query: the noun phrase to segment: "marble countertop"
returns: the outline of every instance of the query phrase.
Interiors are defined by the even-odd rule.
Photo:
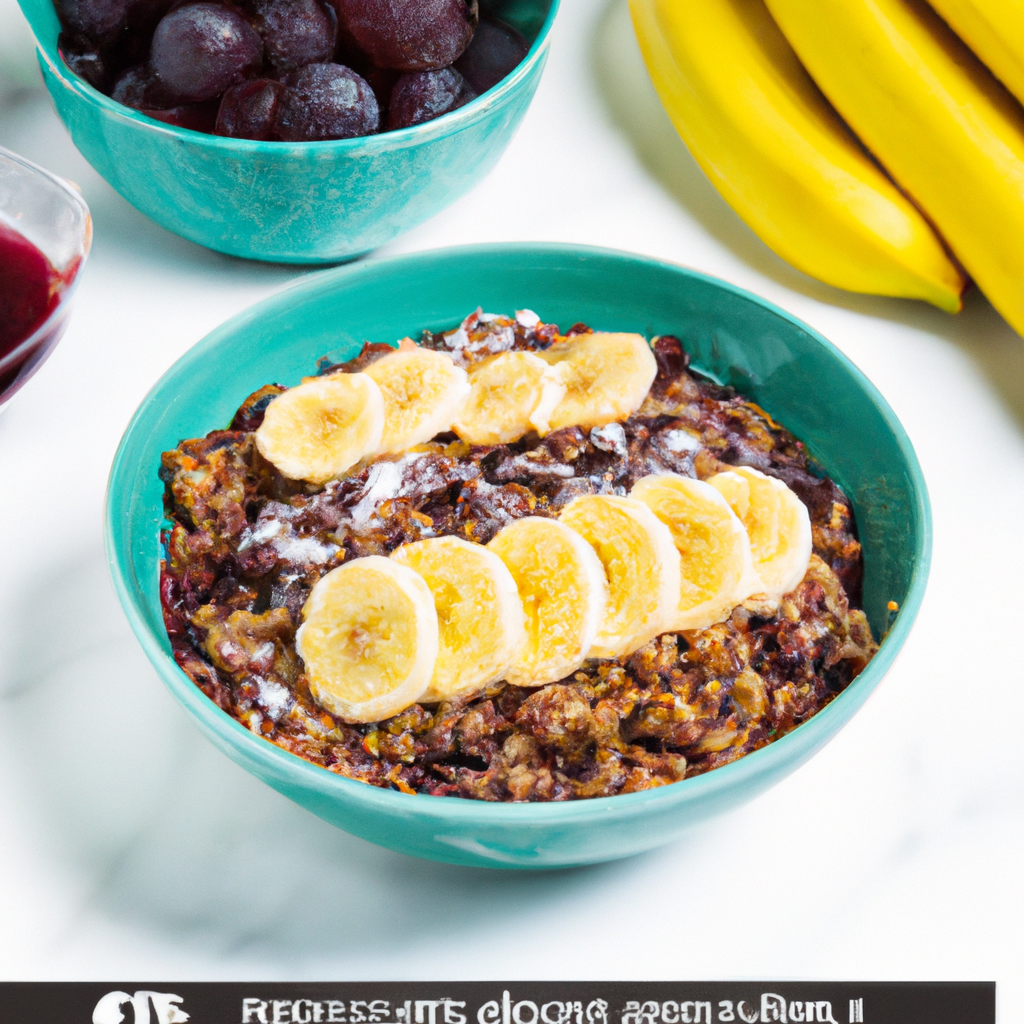
[[[1024,690],[1013,601],[1024,572],[1024,345],[976,291],[956,318],[916,303],[843,294],[799,274],[770,252],[715,193],[676,136],[652,92],[630,30],[625,0],[566,0],[554,32],[549,67],[523,126],[495,170],[468,195],[381,254],[479,241],[548,240],[589,243],[648,253],[699,268],[766,297],[821,330],[860,366],[892,404],[918,450],[934,505],[935,547],[930,591],[903,655],[867,706],[823,752],[767,795],[660,850],[622,862],[559,873],[505,874],[410,860],[337,831],[247,775],[208,745],[167,695],[130,632],[106,574],[100,512],[110,459],[132,412],[160,373],[208,331],[303,271],[224,258],[164,232],[118,197],[79,156],[39,89],[1,94],[0,143],[79,183],[95,215],[95,242],[65,341],[0,420],[0,977],[11,980],[174,979],[996,979],[1001,1020],[1024,1020],[1024,871],[1024,745],[1016,732]],[[26,60],[28,43],[11,0],[0,0],[3,59]]]

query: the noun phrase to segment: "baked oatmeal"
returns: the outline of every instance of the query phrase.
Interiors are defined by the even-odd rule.
[[[814,465],[802,443],[755,404],[694,372],[679,339],[665,334],[651,343],[658,371],[640,408],[623,421],[593,427],[569,426],[503,443],[472,445],[447,432],[399,453],[362,461],[340,477],[319,485],[288,479],[258,450],[254,434],[283,386],[267,383],[243,401],[228,429],[185,441],[162,457],[167,519],[160,587],[167,632],[176,662],[211,700],[259,736],[338,775],[405,792],[498,801],[565,800],[635,792],[705,773],[778,739],[818,712],[857,677],[877,649],[860,604],[862,558],[851,505],[841,489]],[[663,473],[705,481],[734,467],[750,467],[790,487],[809,512],[812,552],[803,580],[778,601],[753,596],[709,628],[663,633],[624,658],[592,659],[561,680],[534,688],[500,682],[437,704],[415,703],[382,722],[346,723],[315,700],[295,639],[313,586],[339,565],[429,538],[451,536],[486,545],[507,524],[525,517],[553,518],[581,495],[626,495],[640,479]],[[462,368],[504,352],[543,352],[562,339],[559,329],[530,315],[492,316],[476,311],[457,330],[423,336],[421,346],[448,354]],[[319,363],[319,377],[361,372],[396,349],[368,343],[356,359],[344,364]],[[592,333],[579,323],[566,332],[568,340]]]

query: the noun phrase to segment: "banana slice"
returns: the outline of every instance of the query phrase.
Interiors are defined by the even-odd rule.
[[[419,700],[430,682],[439,650],[439,632],[433,597],[425,581],[414,570],[382,556],[370,556],[349,561],[328,573],[316,583],[303,609],[303,622],[296,634],[296,648],[304,662],[313,699],[333,714],[350,723],[378,722],[398,713]]]
[[[525,517],[508,524],[488,543],[488,548],[498,555],[509,569],[516,583],[525,614],[526,640],[505,677],[510,684],[526,687],[540,686],[564,678],[581,666],[592,646],[603,617],[608,588],[600,560],[583,537],[559,521],[538,517]]]
[[[630,495],[645,503],[669,529],[681,559],[681,581],[679,607],[671,630],[704,629],[727,618],[733,607],[764,588],[753,567],[750,541],[743,525],[720,492],[707,483],[672,474],[646,476],[637,481]]]
[[[531,352],[515,351],[498,354],[475,365],[469,370],[470,394],[453,426],[456,433],[468,443],[483,445],[509,443],[517,440],[533,429],[543,436],[550,430],[549,418],[566,393],[566,386],[555,368]]]
[[[438,433],[449,430],[470,390],[466,372],[445,353],[419,347],[406,339],[395,352],[385,356],[367,366],[365,373],[375,381],[383,394],[385,410],[383,437],[375,454],[397,453],[430,440]]]
[[[657,372],[656,360],[648,342],[639,334],[597,332],[568,338],[537,354],[557,368],[568,391],[551,414],[550,427],[551,431],[569,426],[594,427],[625,419],[639,408],[646,397]]]
[[[420,700],[424,702],[437,702],[482,688],[503,678],[525,640],[524,615],[514,578],[499,557],[481,545],[450,536],[401,545],[390,557],[423,576],[433,596],[439,626],[439,653],[429,685]]]
[[[707,482],[721,493],[744,525],[750,538],[754,567],[762,582],[764,591],[770,598],[777,600],[797,587],[806,574],[812,550],[812,534],[809,514],[805,505],[784,482],[748,467],[737,467],[709,478]]]
[[[364,373],[334,375],[310,380],[279,394],[267,407],[262,424],[255,433],[255,442],[260,453],[288,478],[320,484],[340,475],[360,460],[374,452],[380,443],[384,427],[385,405],[381,391],[375,381]]]
[[[617,658],[627,656],[668,628],[675,621],[681,587],[680,558],[669,530],[644,503],[632,498],[590,494],[573,499],[560,515],[560,522],[577,531],[594,549],[603,565],[609,587],[609,596],[602,622],[588,657]]]

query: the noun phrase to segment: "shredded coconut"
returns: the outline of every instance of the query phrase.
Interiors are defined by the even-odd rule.
[[[603,426],[593,428],[590,432],[590,439],[594,446],[604,451],[612,452],[620,456],[625,456],[627,452],[626,438],[624,429],[620,423],[613,422]]]
[[[469,341],[469,336],[464,324],[451,333],[445,335],[445,339],[447,346],[451,349],[460,351],[468,345]]]
[[[369,470],[363,496],[348,514],[351,526],[358,531],[367,528],[376,514],[376,510],[386,501],[402,496],[406,488],[406,471],[410,465],[424,458],[428,453],[407,453],[397,460],[381,461],[373,464]],[[420,487],[424,486],[424,479],[422,475],[415,477],[415,486]]]
[[[339,545],[310,536],[304,537],[297,534],[292,526],[276,516],[264,519],[255,529],[248,530],[237,550],[241,553],[254,545],[270,541],[272,547],[280,558],[300,564],[322,564],[332,559],[339,549]],[[294,514],[295,510],[281,505],[281,515],[286,518],[289,513]]]
[[[289,530],[285,536],[275,537],[272,546],[281,558],[297,564],[322,564],[332,559],[339,549],[338,545],[328,541],[321,541],[314,537],[302,537]]]
[[[265,707],[271,718],[276,719],[280,718],[288,708],[292,700],[292,696],[289,690],[281,684],[273,680],[269,680],[259,676],[252,677],[257,685],[259,693],[259,701]]]
[[[260,544],[275,537],[284,529],[284,525],[280,520],[270,519],[265,521],[253,530],[247,530],[238,548],[239,552],[245,551],[254,544]]]
[[[678,453],[697,451],[701,445],[700,438],[684,430],[672,430],[663,432],[660,436],[662,444],[671,451]]]

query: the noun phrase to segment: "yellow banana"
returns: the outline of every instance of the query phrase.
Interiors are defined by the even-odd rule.
[[[1024,121],[1024,112],[923,0],[768,0],[769,9],[815,80],[856,133],[933,222],[997,310],[1020,333],[1024,333]]]
[[[379,386],[384,402],[385,419],[380,445],[376,454],[397,453],[429,440],[437,434],[449,429],[470,391],[466,372],[446,353],[423,348],[406,339],[397,350],[371,363],[364,372]]]
[[[646,505],[636,499],[611,495],[583,495],[572,500],[561,513],[559,521],[579,533],[593,548],[602,563],[608,585],[608,594],[602,621],[587,656],[593,658],[625,658],[667,629],[676,620],[682,583],[680,557],[669,529]]]
[[[462,440],[475,445],[503,444],[517,441],[532,429],[544,436],[550,429],[550,416],[566,393],[566,386],[555,369],[530,351],[507,351],[484,359],[469,368],[470,393],[452,427]]]
[[[537,353],[541,359],[554,366],[566,388],[565,394],[550,414],[550,429],[556,430],[569,426],[580,426],[587,429],[626,419],[641,406],[657,374],[657,363],[648,341],[638,334],[595,332],[568,337]]]
[[[808,509],[785,483],[749,467],[739,466],[711,477],[706,481],[722,494],[746,529],[750,540],[755,571],[760,578],[764,593],[772,600],[777,601],[798,586],[806,574],[812,551],[812,529]]]
[[[574,673],[584,662],[596,638],[604,616],[608,593],[607,582],[602,564],[594,550],[580,534],[557,520],[528,516],[513,521],[502,528],[487,545],[506,565],[515,581],[524,612],[526,637],[506,675],[507,681],[514,686],[533,687],[557,681]]]
[[[439,649],[439,626],[433,598],[425,580],[412,569],[379,555],[353,559],[325,575],[315,584],[303,608],[303,622],[296,633],[296,648],[304,663],[313,699],[333,714],[350,723],[374,722],[389,718],[419,700],[431,681]]]
[[[965,281],[924,218],[871,161],[815,86],[759,0],[629,0],[633,22],[649,72],[664,105],[695,159],[731,206],[769,246],[798,269],[825,282],[851,291],[923,299],[951,312],[958,311]],[[824,17],[831,6],[818,0]]]
[[[646,475],[634,484],[630,496],[646,504],[668,528],[680,557],[680,588],[676,610],[664,628],[669,630],[705,629],[728,618],[733,608],[765,588],[753,565],[751,543],[745,527],[722,494],[708,483],[672,474]]]
[[[391,559],[421,574],[433,596],[439,631],[439,649],[430,683],[419,700],[428,703],[438,702],[478,690],[502,678],[513,662],[525,639],[524,613],[514,578],[499,557],[484,547],[450,535],[402,545],[392,553]]]
[[[356,373],[310,379],[278,395],[268,406],[262,423],[255,433],[255,442],[259,452],[287,478],[322,484],[340,475],[374,451],[382,438],[385,422],[385,402],[379,386],[366,374]]]
[[[1018,99],[1024,101],[1024,0],[931,0],[932,6],[975,53]]]

